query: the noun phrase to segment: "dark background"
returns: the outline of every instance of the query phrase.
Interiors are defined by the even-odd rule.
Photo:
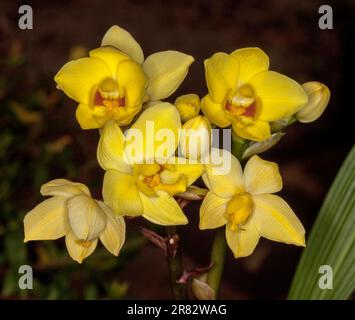
[[[131,32],[143,48],[145,56],[157,51],[173,49],[193,55],[196,60],[183,84],[170,100],[181,94],[195,92],[201,96],[206,93],[203,60],[218,51],[229,52],[244,46],[259,46],[269,55],[272,69],[287,75],[302,83],[313,80],[318,80],[328,85],[332,94],[331,101],[324,115],[312,124],[294,124],[280,143],[262,157],[279,163],[284,182],[284,188],[281,195],[291,206],[309,232],[326,193],[342,162],[353,143],[352,103],[354,64],[354,15],[355,3],[351,1],[272,0],[268,1],[159,1],[155,0],[109,1],[88,0],[59,1],[28,1],[34,11],[34,30],[20,30],[17,26],[19,1],[0,1],[0,126],[0,298],[10,299],[27,298],[61,299],[66,298],[170,298],[165,257],[161,251],[143,240],[136,227],[145,223],[139,219],[128,222],[128,239],[122,255],[117,259],[110,256],[102,249],[98,250],[79,267],[68,258],[63,241],[23,243],[22,217],[40,201],[39,188],[41,184],[52,179],[62,177],[88,184],[96,197],[100,198],[103,172],[98,167],[96,159],[97,130],[82,131],[75,119],[76,104],[55,88],[53,77],[64,63],[90,49],[98,47],[105,31],[112,25],[117,24]],[[221,296],[228,299],[255,298],[282,299],[286,297],[301,252],[299,248],[262,239],[252,257],[235,260],[229,251]],[[190,224],[181,228],[187,269],[208,264],[212,232],[198,230],[198,205],[187,207]],[[22,264],[34,265],[35,288],[31,291],[19,291],[17,287],[17,267]],[[323,4],[331,5],[334,12],[334,30],[320,30],[318,26],[318,8]]]

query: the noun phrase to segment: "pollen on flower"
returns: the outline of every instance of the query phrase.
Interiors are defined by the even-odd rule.
[[[147,170],[148,174],[141,173],[138,177],[137,183],[140,190],[149,196],[156,196],[157,192],[162,191],[170,195],[174,195],[180,193],[185,192],[187,183],[186,178],[184,175],[179,176],[175,182],[171,183],[165,183],[162,181],[161,174],[165,171],[175,172],[175,166],[171,164],[163,164],[161,165],[155,164],[156,167],[152,173],[152,165],[142,165],[147,167],[145,168],[141,168],[141,172]]]
[[[115,109],[120,107],[124,107],[126,103],[125,100],[124,93],[120,92],[120,88],[115,80],[111,78],[107,78],[102,81],[95,92],[94,99],[94,105],[99,106],[103,106],[109,109]]]
[[[256,103],[256,99],[255,95],[254,90],[250,85],[245,84],[238,88],[235,94],[231,95],[231,99],[227,99],[225,106],[225,110],[234,116],[241,116],[241,115],[250,117],[254,117],[257,109]]]
[[[152,189],[160,184],[160,177],[158,173],[155,174],[150,176],[145,176],[143,181],[148,187]]]

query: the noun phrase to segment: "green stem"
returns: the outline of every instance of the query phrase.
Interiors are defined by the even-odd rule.
[[[208,273],[207,282],[212,289],[214,290],[215,294],[215,299],[218,298],[224,266],[227,246],[226,244],[224,227],[223,227],[216,230],[215,236],[211,252],[211,256],[210,259],[214,264]]]
[[[248,141],[238,136],[233,132],[232,133],[232,149],[231,151],[234,156],[241,161],[242,161],[242,157],[249,144]]]
[[[170,227],[166,227],[167,239],[167,245],[168,249],[167,252],[167,256],[169,271],[170,284],[173,296],[175,300],[183,300],[187,299],[187,288],[185,284],[181,284],[177,283],[177,281],[183,273],[183,268],[181,248],[177,228],[174,226]]]
[[[219,228],[216,232],[211,252],[210,261],[214,263],[213,267],[209,270],[207,278],[207,282],[212,289],[214,290],[215,294],[215,299],[218,299],[224,267],[226,255],[227,244],[225,238],[225,232],[224,228]],[[242,164],[243,162],[242,157],[244,153],[248,146],[248,141],[238,136],[232,131],[232,153]]]

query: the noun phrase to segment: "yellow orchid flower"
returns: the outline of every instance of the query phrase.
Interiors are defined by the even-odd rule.
[[[94,251],[97,245],[99,238],[109,252],[117,256],[121,249],[125,240],[125,223],[123,217],[116,216],[109,207],[105,205],[102,201],[92,199],[89,189],[85,185],[64,179],[55,179],[41,186],[41,195],[52,197],[37,205],[37,206],[25,215],[24,222],[25,242],[35,240],[54,240],[65,236],[65,243],[70,256],[76,261],[80,263]]]
[[[189,67],[194,60],[192,56],[176,51],[163,51],[152,54],[144,61],[143,50],[129,32],[117,26],[113,26],[107,31],[102,40],[101,47],[91,51],[88,57],[71,61],[64,65],[55,76],[57,87],[62,90],[71,98],[79,103],[76,113],[77,120],[83,129],[101,128],[107,120],[112,119],[120,126],[128,125],[142,108],[142,104],[148,100],[159,100],[167,98],[177,89],[187,74]]]
[[[249,256],[254,250],[261,236],[272,240],[305,247],[304,229],[301,223],[287,203],[280,197],[272,194],[282,190],[282,180],[276,163],[266,161],[255,155],[249,159],[244,169],[244,173],[238,160],[226,150],[213,149],[211,154],[223,152],[223,159],[230,159],[230,170],[226,173],[221,174],[220,167],[213,165],[206,165],[206,171],[202,177],[210,191],[204,199],[200,209],[200,229],[212,229],[226,225],[225,232],[227,243],[234,254],[235,258]]]
[[[260,48],[243,48],[228,54],[220,52],[205,61],[205,67],[206,79],[209,92],[201,101],[202,110],[211,122],[223,128],[231,125],[235,133],[246,140],[261,141],[271,137],[269,122],[285,118],[294,114],[307,103],[308,99],[306,92],[297,82],[285,76],[273,71],[269,71],[269,58]]]
[[[144,111],[133,125],[124,134],[114,121],[107,122],[102,130],[97,152],[98,162],[106,172],[104,177],[103,192],[104,201],[119,215],[137,216],[141,215],[152,222],[161,225],[172,225],[187,224],[187,218],[173,197],[174,195],[185,192],[187,187],[191,185],[202,174],[203,166],[195,161],[174,157],[179,141],[179,130],[181,126],[180,116],[176,108],[168,103],[158,103]],[[168,143],[159,138],[159,134],[164,132],[171,133]],[[142,135],[142,139],[131,141],[132,136],[138,132]],[[154,127],[151,131],[147,131],[152,123]],[[128,150],[134,150],[133,157]]]

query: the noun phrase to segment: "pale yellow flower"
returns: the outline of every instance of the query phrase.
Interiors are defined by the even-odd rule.
[[[236,258],[249,256],[254,250],[261,236],[271,240],[305,247],[304,229],[301,223],[287,203],[281,197],[272,194],[282,190],[282,180],[276,163],[263,160],[256,155],[250,158],[244,169],[244,173],[238,160],[225,149],[223,157],[228,157],[231,161],[231,166],[228,173],[220,174],[218,166],[206,165],[206,172],[202,177],[210,191],[204,199],[200,209],[200,229],[211,229],[225,226],[226,239],[229,246]],[[220,153],[220,150],[213,149],[212,153]]]
[[[189,163],[179,164],[179,160],[186,160],[174,156],[179,142],[179,130],[181,126],[180,116],[176,108],[168,103],[158,103],[144,111],[130,129],[126,131],[124,135],[119,126],[112,121],[107,122],[102,130],[97,152],[98,162],[106,172],[104,178],[103,193],[104,201],[119,215],[142,216],[154,223],[165,225],[172,225],[185,224],[189,222],[173,196],[185,192],[187,187],[191,185],[201,174],[204,166],[189,159]],[[159,131],[166,129],[172,140],[158,139]],[[138,131],[142,136],[142,140],[129,141],[129,136]],[[132,144],[135,148],[134,157],[127,151],[132,148]],[[154,125],[153,131],[147,132],[149,125]],[[156,156],[158,151],[161,156]]]
[[[90,190],[84,185],[63,179],[55,179],[41,186],[41,195],[52,197],[37,205],[37,206],[25,215],[24,222],[25,242],[35,240],[54,240],[64,236],[67,249],[72,259],[80,263],[94,251],[97,245],[99,238],[109,252],[117,256],[121,249],[125,240],[125,223],[123,218],[115,215],[109,207],[102,202],[91,198]]]
[[[194,60],[192,56],[176,51],[164,51],[155,53],[149,56],[144,60],[143,50],[129,32],[117,26],[112,26],[104,36],[100,48],[90,51],[89,57],[77,59],[64,65],[55,76],[55,80],[59,89],[63,90],[68,96],[79,103],[76,113],[77,120],[83,129],[101,128],[107,120],[113,119],[119,125],[128,125],[141,109],[144,102],[165,99],[175,91],[184,79],[187,74],[189,67]]]

